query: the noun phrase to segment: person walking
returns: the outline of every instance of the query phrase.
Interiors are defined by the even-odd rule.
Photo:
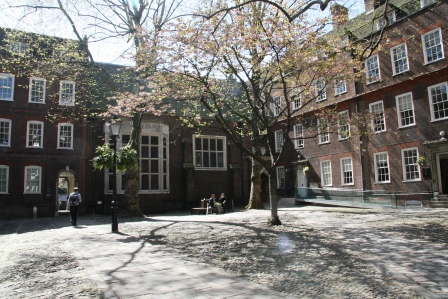
[[[70,219],[72,226],[76,226],[77,224],[78,209],[81,202],[82,202],[82,198],[80,193],[78,191],[78,187],[75,187],[74,190],[75,191],[71,193],[68,198],[68,202],[70,206]]]

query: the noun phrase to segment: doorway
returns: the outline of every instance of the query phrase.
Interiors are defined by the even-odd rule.
[[[298,165],[296,174],[297,180],[297,195],[301,198],[307,198],[308,196],[308,187],[307,189],[308,184],[306,175],[303,171],[303,166],[299,166]]]
[[[60,172],[57,182],[57,192],[56,201],[57,199],[56,207],[57,205],[59,211],[64,211],[69,210],[69,208],[67,204],[67,198],[70,193],[73,192],[73,188],[75,187],[75,179],[74,174],[70,171],[65,171],[65,170]]]
[[[440,154],[439,157],[439,169],[440,173],[439,174],[439,179],[440,191],[439,189],[440,194],[448,194],[448,153],[444,153],[446,154]]]

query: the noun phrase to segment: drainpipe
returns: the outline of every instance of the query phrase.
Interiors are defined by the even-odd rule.
[[[361,173],[362,191],[362,198],[364,204],[364,193],[365,189],[364,174],[364,165],[363,150],[362,146],[364,146],[364,144],[363,143],[361,147],[360,145],[359,153],[360,157],[361,169]],[[355,106],[356,110],[356,113],[358,116],[359,112],[359,100],[357,97]],[[359,138],[360,144],[362,141],[362,136],[360,136]]]

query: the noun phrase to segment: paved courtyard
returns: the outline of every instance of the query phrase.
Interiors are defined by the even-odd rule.
[[[0,298],[263,298],[448,298],[448,211],[439,209],[379,210],[308,206],[298,206],[293,208],[280,207],[279,214],[283,226],[271,227],[266,225],[270,211],[238,211],[222,215],[192,215],[188,212],[148,216],[143,219],[120,219],[119,234],[111,233],[110,216],[80,216],[78,228],[71,227],[67,216],[51,218],[0,220]]]

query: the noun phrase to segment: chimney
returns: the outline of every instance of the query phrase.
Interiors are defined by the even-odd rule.
[[[331,14],[333,26],[333,30],[337,29],[339,26],[343,25],[347,22],[348,18],[348,9],[345,7],[339,4],[336,3],[331,6]],[[367,1],[369,0],[364,0]]]

